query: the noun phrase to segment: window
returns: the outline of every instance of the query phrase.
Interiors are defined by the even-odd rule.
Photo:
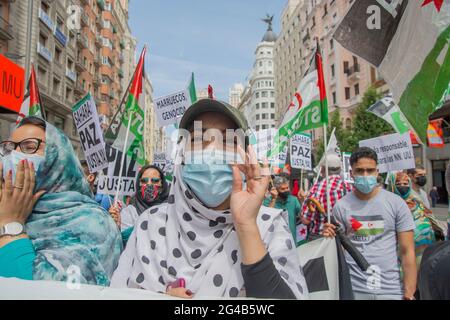
[[[268,92],[267,91],[263,91],[261,94],[262,98],[267,98],[268,96]]]
[[[275,118],[275,114],[273,113],[271,113],[270,116],[273,121]]]
[[[60,64],[61,62],[62,51],[56,46],[55,47],[55,54],[54,58],[56,62]]]
[[[266,125],[262,125],[262,128],[263,130],[268,128],[268,126]]]
[[[334,48],[334,41],[332,38],[330,41],[330,50],[333,50]]]
[[[263,66],[263,62],[261,60],[259,63],[260,68],[261,67]]]
[[[259,92],[256,92],[255,94],[255,98],[258,99],[260,96]]]
[[[265,120],[267,119],[267,114],[262,114],[262,119]]]
[[[258,124],[256,127],[256,131],[259,131],[260,127]]]
[[[41,46],[46,47],[47,39],[47,37],[45,35],[41,34],[39,36],[39,42]]]
[[[349,100],[350,98],[350,89],[351,88],[347,87],[345,89],[345,96],[346,100]]]
[[[333,63],[331,66],[331,77],[334,78],[335,76],[335,66]]]
[[[344,61],[343,66],[344,64],[344,73],[348,73],[349,71],[349,63],[348,61]]]
[[[275,97],[275,92],[273,91],[270,92],[270,97],[273,98]]]
[[[256,116],[256,120],[260,120],[260,115],[258,113]]]
[[[53,81],[53,93],[57,95],[58,97],[60,94],[60,87],[61,81],[56,78],[54,78]]]
[[[355,94],[357,97],[360,93],[360,89],[359,84],[355,84],[354,88],[355,90]]]
[[[271,105],[270,103],[271,107],[270,105],[271,109],[275,109],[275,103],[271,103]]]
[[[333,104],[336,105],[337,101],[337,99],[336,92],[332,92]]]
[[[269,103],[265,102],[263,103],[262,104],[262,109],[267,109],[268,108],[268,104]]]
[[[258,102],[256,105],[256,109],[259,110],[260,109],[260,105]]]

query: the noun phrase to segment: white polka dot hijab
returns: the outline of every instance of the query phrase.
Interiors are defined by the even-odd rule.
[[[207,208],[198,200],[184,183],[181,177],[182,165],[175,165],[173,183],[167,203],[149,209],[142,213],[137,222],[111,280],[111,287],[140,288],[157,292],[166,292],[166,287],[172,282],[183,277],[186,282],[186,288],[193,292],[195,297],[231,297],[246,296],[241,269],[240,247],[230,211],[217,211]],[[262,207],[257,220],[262,238],[278,271],[298,299],[304,299],[308,295],[305,281],[291,234],[287,225],[287,217],[281,210]]]

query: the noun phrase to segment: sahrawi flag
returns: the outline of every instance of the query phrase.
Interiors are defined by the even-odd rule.
[[[134,74],[124,110],[119,109],[105,135],[107,142],[112,143],[113,147],[119,150],[125,150],[127,156],[133,157],[140,166],[145,165],[145,155],[143,133],[144,135],[145,114],[144,110],[145,106],[145,100],[144,79],[145,75],[144,62],[147,48],[144,47]],[[129,128],[128,139],[126,139],[128,127]]]
[[[294,134],[321,127],[328,122],[328,107],[323,70],[322,58],[319,45],[317,45],[314,61],[305,76],[300,83],[293,102],[290,105],[279,128],[275,141],[274,146],[268,153],[268,158],[272,158],[282,152],[290,139]]]
[[[38,87],[35,72],[34,66],[32,64],[30,78],[28,84],[28,89],[23,103],[21,106],[20,112],[18,118],[16,122],[17,124],[24,118],[28,116],[37,116],[43,118],[42,106]]]
[[[346,48],[377,67],[382,77],[387,82],[400,109],[413,127],[422,141],[426,141],[426,134],[429,115],[442,106],[443,98],[448,88],[450,80],[450,53],[449,49],[450,37],[450,1],[436,0],[416,0],[412,1],[398,0],[389,2],[380,0],[360,0],[355,2],[334,34],[334,38]]]

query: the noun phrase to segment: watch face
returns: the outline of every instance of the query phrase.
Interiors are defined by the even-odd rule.
[[[10,235],[18,235],[22,233],[24,229],[21,223],[14,222],[6,225],[5,226],[5,234]]]

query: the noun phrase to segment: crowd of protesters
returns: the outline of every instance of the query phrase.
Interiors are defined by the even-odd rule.
[[[195,297],[309,299],[308,289],[296,248],[300,243],[297,238],[297,225],[304,224],[308,231],[307,241],[314,241],[323,237],[335,237],[338,225],[372,266],[378,268],[382,284],[375,290],[367,287],[369,273],[360,270],[351,256],[345,255],[355,299],[450,299],[450,251],[444,229],[431,212],[437,198],[431,193],[432,207],[425,191],[426,173],[423,168],[390,174],[386,179],[381,179],[377,167],[377,154],[369,148],[356,149],[350,158],[352,183],[343,180],[341,160],[337,155],[328,155],[317,180],[308,191],[303,189],[303,183],[294,182],[295,191],[291,192],[292,178],[288,175],[272,176],[268,160],[260,162],[248,140],[227,142],[211,137],[202,139],[199,149],[196,140],[186,137],[195,135],[194,122],[201,122],[203,131],[214,130],[223,134],[229,130],[248,131],[248,123],[239,111],[225,103],[210,99],[203,99],[191,106],[182,117],[179,128],[190,135],[180,134],[172,182],[170,187],[162,170],[152,165],[142,167],[136,178],[136,193],[124,204],[110,196],[97,193],[96,187],[97,175],[89,172],[86,163],[78,160],[68,138],[51,124],[35,117],[23,118],[9,139],[0,143],[0,175],[3,179],[0,186],[0,276],[32,280],[66,281],[68,268],[78,266],[82,283],[119,288],[137,288],[188,299]],[[328,223],[327,212],[333,216],[336,223]]]

